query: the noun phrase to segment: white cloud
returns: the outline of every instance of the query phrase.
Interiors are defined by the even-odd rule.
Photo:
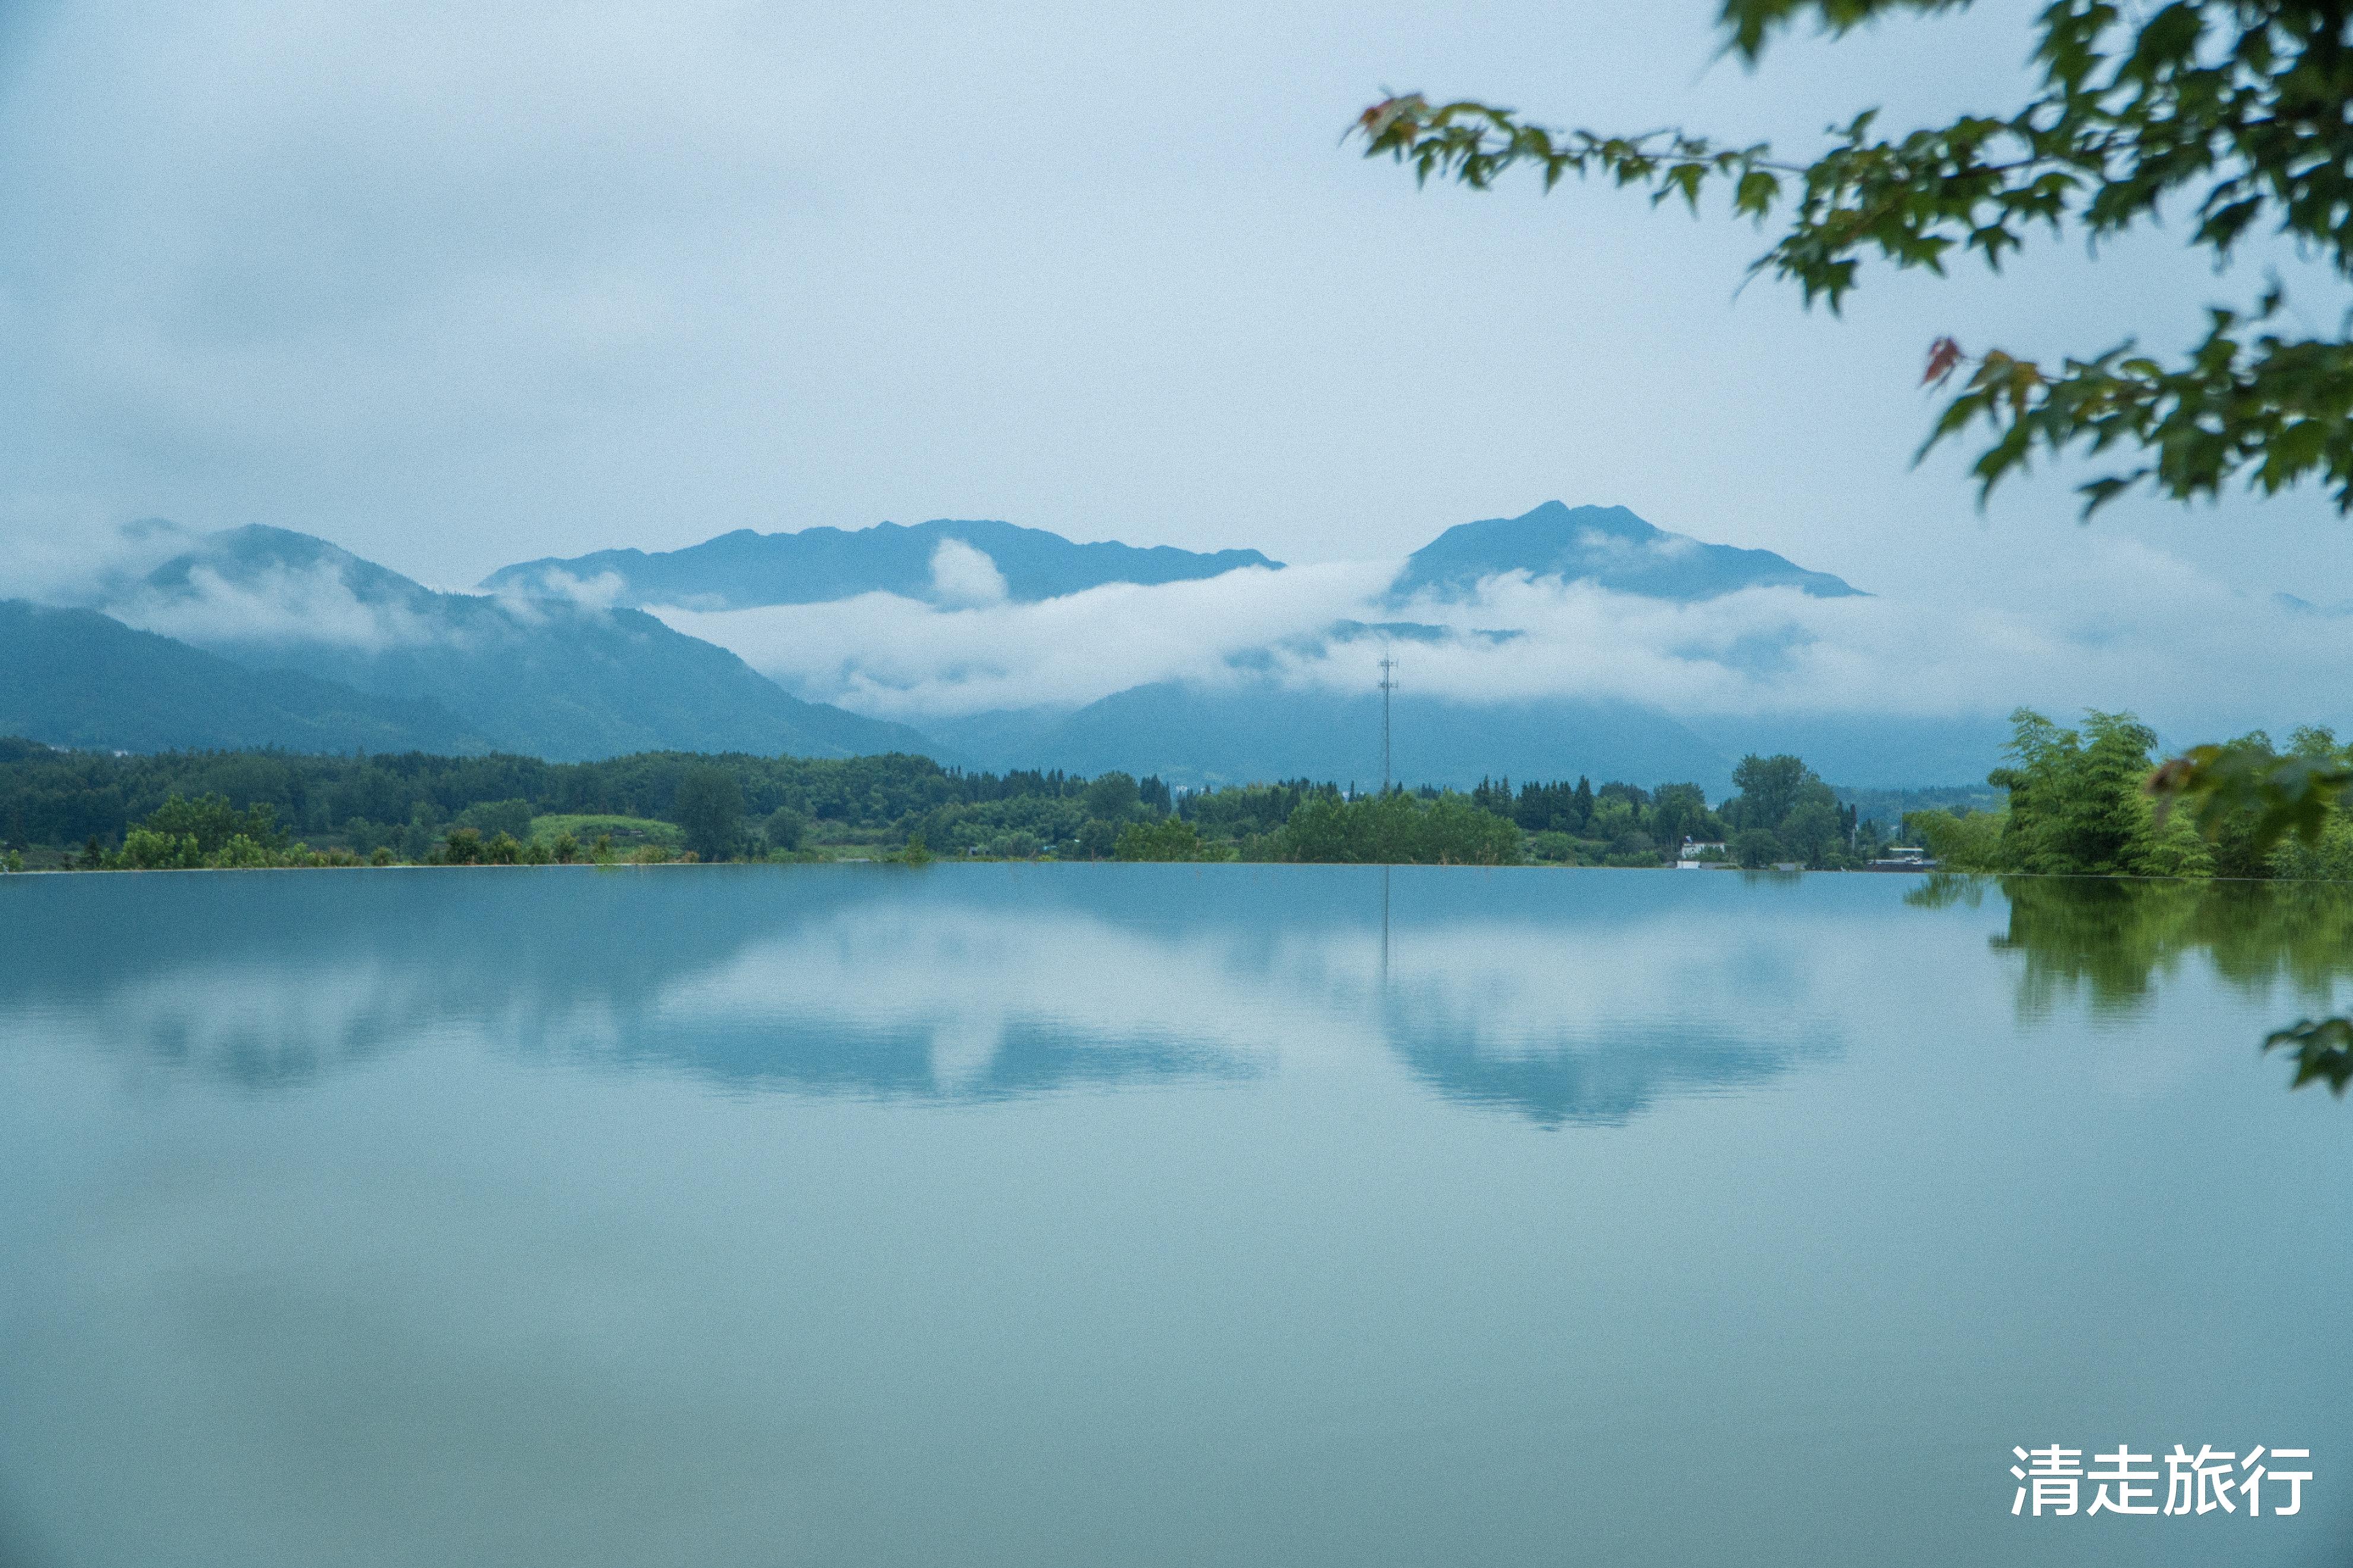
[[[1003,602],[1009,593],[1006,580],[987,552],[959,540],[943,539],[936,549],[930,563],[934,597],[942,604],[955,606],[974,607]]]
[[[1347,563],[1274,571],[1250,567],[1206,580],[1150,586],[1116,583],[1040,602],[943,608],[879,592],[828,604],[709,613],[659,606],[654,612],[677,629],[729,647],[758,669],[804,695],[892,718],[968,713],[1003,708],[1084,703],[1134,685],[1163,679],[1217,681],[1234,678],[1230,660],[1361,611],[1394,574],[1394,563]]]
[[[274,564],[242,580],[231,581],[208,565],[197,564],[189,571],[185,590],[160,591],[144,586],[101,607],[128,625],[202,646],[305,642],[372,652],[440,640],[448,630],[400,604],[362,601],[345,582],[336,563],[322,561],[302,571]]]
[[[1685,715],[1878,714],[1943,718],[1999,715],[2023,702],[2065,715],[2085,707],[2132,708],[2158,722],[2244,724],[2331,714],[2341,684],[2339,627],[2333,619],[2223,585],[2174,556],[2124,538],[2082,534],[2066,540],[2004,599],[1953,595],[1940,583],[1897,584],[1873,597],[1813,598],[1791,588],[1758,588],[1687,605],[1518,574],[1484,580],[1466,601],[1383,604],[1394,562],[1237,572],[1206,581],[1152,586],[1115,584],[1038,603],[940,607],[880,593],[832,604],[726,612],[657,611],[678,629],[723,644],[803,696],[908,721],[1015,707],[1082,704],[1151,680],[1229,683],[1257,670],[1290,685],[1361,690],[1374,644],[1322,637],[1335,621],[1409,621],[1451,628],[1452,635],[1406,645],[1413,689],[1475,702],[1575,697],[1623,699]]]
[[[537,599],[554,599],[589,608],[606,609],[617,605],[628,584],[618,573],[607,570],[586,579],[552,565],[531,577],[510,582],[502,587],[498,596],[511,607]]]
[[[50,604],[88,605],[119,595],[147,573],[191,546],[195,536],[173,524],[160,521],[110,523],[97,519],[83,505],[44,503],[14,507],[0,515],[0,598],[26,598]]]
[[[1398,563],[1379,561],[1239,571],[1210,579],[1151,586],[1118,583],[1036,603],[1012,603],[988,555],[950,541],[933,556],[931,600],[876,593],[827,604],[724,611],[665,605],[655,612],[679,630],[723,645],[799,695],[908,722],[1005,709],[1078,706],[1150,681],[1216,686],[1267,678],[1296,689],[1365,690],[1378,634],[1330,637],[1335,622],[1409,621],[1442,629],[1402,643],[1410,690],[1472,702],[1602,697],[1658,707],[1692,721],[1787,715],[1995,719],[2023,702],[2064,717],[2087,707],[2136,710],[2172,738],[2309,720],[2349,727],[2340,705],[2343,617],[2225,584],[2176,555],[2117,535],[2083,531],[2054,538],[2029,574],[1984,562],[1980,576],[1881,582],[1873,597],[1814,598],[1790,588],[1757,588],[1697,604],[1677,604],[1516,573],[1482,580],[1466,599],[1385,602]],[[401,603],[362,600],[333,562],[228,577],[202,563],[167,591],[142,582],[159,561],[201,542],[171,525],[60,526],[55,509],[0,520],[0,595],[92,605],[142,628],[213,647],[308,642],[366,651],[430,643],[450,628]],[[602,609],[624,591],[617,574],[582,577],[552,568],[500,603],[519,620],[544,615],[551,601]]]

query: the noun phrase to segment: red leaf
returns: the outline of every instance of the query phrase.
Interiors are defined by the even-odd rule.
[[[1964,351],[1951,336],[1944,336],[1936,340],[1930,346],[1926,366],[1922,382],[1923,385],[1941,384],[1965,357]]]

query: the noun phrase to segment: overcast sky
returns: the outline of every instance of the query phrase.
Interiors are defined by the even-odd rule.
[[[1753,74],[1716,56],[1708,2],[1005,5],[119,4],[11,0],[0,40],[0,438],[7,512],[20,530],[162,515],[198,528],[254,521],[313,531],[431,582],[461,584],[510,560],[620,544],[674,547],[724,531],[989,515],[1088,538],[1261,549],[1297,562],[1402,554],[1449,523],[1560,500],[1626,504],[1663,527],[1779,551],[1869,586],[1958,570],[1986,596],[2038,556],[2081,548],[2064,481],[2022,485],[1980,521],[1953,461],[1907,468],[1931,406],[1915,386],[1926,342],[1942,331],[2043,354],[2194,331],[2200,304],[2258,289],[2260,268],[2217,280],[2161,236],[2101,260],[2048,248],[1999,280],[1874,277],[1842,322],[1765,283],[1734,295],[1759,236],[1599,188],[1428,191],[1335,145],[1341,127],[1384,87],[1488,94],[1562,121],[1634,130],[1671,122],[1803,145],[1831,119],[1878,102],[1900,118],[2017,101],[2029,5],[2002,2],[1832,45],[1795,40]],[[2194,511],[2141,503],[2100,523],[2244,585],[2353,593],[2342,526],[2311,496]]]

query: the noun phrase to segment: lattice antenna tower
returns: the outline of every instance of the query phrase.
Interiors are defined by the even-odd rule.
[[[1391,696],[1397,686],[1393,675],[1397,661],[1386,652],[1379,664],[1381,674],[1379,688],[1383,698],[1382,719],[1382,794],[1385,797],[1391,790]]]

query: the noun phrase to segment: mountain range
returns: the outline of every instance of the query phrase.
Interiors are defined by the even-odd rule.
[[[0,729],[58,743],[138,750],[236,743],[381,750],[508,751],[566,762],[657,749],[835,755],[926,749],[917,731],[794,697],[729,652],[633,609],[437,592],[315,537],[258,524],[211,535],[163,564],[108,606],[113,617],[19,615],[9,626],[26,655]],[[131,654],[94,666],[76,664],[71,648],[104,641]],[[91,619],[147,628],[137,643],[103,636]],[[179,695],[162,710],[147,691],[166,687]]]
[[[672,627],[654,609],[701,630],[736,613],[792,616],[789,608],[886,594],[946,615],[972,603],[1037,604],[1113,585],[1204,582],[1238,570],[1285,571],[1256,550],[1198,552],[1083,542],[1001,522],[950,521],[765,535],[743,530],[673,552],[623,550],[522,563],[491,574],[479,594],[442,593],[311,535],[256,525],[208,535],[101,603],[66,608],[0,604],[0,731],[62,745],[132,750],[271,744],[308,750],[514,751],[565,761],[659,749],[839,755],[903,750],[979,768],[1124,769],[1193,784],[1308,775],[1368,784],[1380,775],[1381,702],[1369,689],[1345,695],[1284,682],[1278,666],[1357,642],[1460,649],[1509,645],[1521,630],[1441,624],[1492,578],[1556,578],[1681,606],[1761,587],[1838,599],[1862,591],[1769,552],[1720,546],[1657,529],[1623,509],[1559,504],[1449,528],[1406,561],[1378,599],[1415,618],[1333,621],[1228,658],[1217,680],[1150,679],[1080,704],[1042,700],[902,725],[797,695],[719,644]],[[1982,775],[2001,739],[1989,722],[1821,718],[1788,724],[1687,721],[1645,702],[1560,697],[1472,702],[1408,691],[1391,705],[1396,777],[1461,784],[1485,774],[1695,779],[1720,792],[1743,751],[1797,749],[1836,782],[1869,784],[1947,783]]]
[[[0,734],[26,736],[61,747],[144,752],[175,749],[238,749],[274,746],[310,752],[420,750],[461,755],[490,750],[488,738],[432,700],[379,697],[292,669],[255,670],[171,638],[132,628],[93,610],[46,606],[0,600]]]
[[[1773,552],[1714,544],[1657,528],[1621,506],[1568,508],[1556,500],[1514,518],[1489,519],[1451,527],[1411,556],[1389,592],[1392,602],[1401,604],[1419,595],[1459,600],[1484,579],[1511,572],[1589,583],[1604,589],[1682,603],[1698,602],[1750,587],[1788,586],[1816,597],[1852,596],[1861,592],[1834,575],[1803,569]]]
[[[494,573],[480,584],[484,592],[541,594],[594,585],[614,602],[710,610],[822,603],[877,591],[928,600],[941,595],[935,567],[944,542],[984,554],[1002,580],[1004,598],[1029,604],[1115,582],[1153,584],[1208,578],[1244,567],[1281,566],[1255,550],[1238,549],[1202,553],[1164,546],[1139,548],[1114,542],[1076,542],[1053,533],[996,521],[936,520],[912,526],[885,522],[856,531],[823,527],[766,535],[742,529],[682,550],[650,553],[629,548],[522,563]]]
[[[1342,696],[1285,688],[1269,680],[1210,689],[1166,681],[1127,689],[1072,711],[1018,710],[929,722],[927,728],[947,752],[984,768],[1035,766],[1037,758],[1083,774],[1114,769],[1154,774],[1188,787],[1308,776],[1371,788],[1382,778],[1380,698],[1370,693]],[[1404,696],[1392,702],[1392,775],[1400,781],[1468,784],[1487,773],[1532,778],[1600,770],[1597,776],[1641,780],[1727,781],[1735,758],[1674,719],[1638,704],[1567,699],[1475,706],[1427,696]]]

